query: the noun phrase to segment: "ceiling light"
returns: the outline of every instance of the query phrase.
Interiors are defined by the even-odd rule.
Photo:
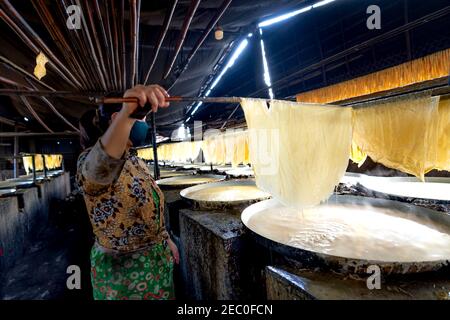
[[[215,39],[219,41],[223,39],[224,35],[224,33],[223,28],[222,28],[219,26],[217,26],[215,30]]]
[[[258,24],[258,28],[265,27],[266,27],[279,22],[289,19],[300,14],[308,11],[312,9],[314,7],[312,6],[308,6],[298,10],[286,13],[276,17],[265,20]]]
[[[336,1],[334,0],[325,0],[321,1],[313,5],[313,8],[316,8],[327,4]]]

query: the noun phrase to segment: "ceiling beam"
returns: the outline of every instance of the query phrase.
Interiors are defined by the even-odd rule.
[[[19,97],[22,102],[33,116],[49,133],[53,133],[54,131],[51,130],[34,110],[29,102],[26,97],[22,96],[19,96]]]
[[[175,49],[175,52],[165,72],[164,79],[167,79],[170,74],[178,56],[178,55],[182,48],[188,31],[193,18],[201,1],[202,0],[191,0],[191,2],[188,13],[186,15],[183,23],[182,28],[177,41]]]
[[[174,14],[178,0],[173,0],[172,6],[171,6],[170,10],[166,13],[165,18],[161,32],[153,53],[153,57],[148,71],[144,81],[145,86],[148,82],[151,71],[152,71],[158,56],[160,50],[165,38]]]
[[[131,66],[130,79],[130,83],[132,87],[138,83],[139,79],[139,32],[140,16],[140,12],[141,0],[130,0],[130,9],[131,17],[130,21],[131,39]]]
[[[80,134],[76,132],[54,132],[50,133],[42,132],[35,133],[37,132],[0,132],[0,138],[5,138],[22,137],[43,136],[77,136]]]
[[[83,88],[87,90],[89,86],[85,72],[81,65],[78,61],[66,39],[61,30],[58,26],[52,14],[46,4],[45,0],[33,0],[32,3],[35,10],[38,14],[42,22],[46,28],[50,35],[53,41],[62,53],[67,62],[72,70],[76,70],[80,75],[80,80],[83,84]]]
[[[28,47],[33,50],[36,55],[42,50],[49,59],[49,64],[67,83],[80,89],[83,87],[78,80],[65,66],[56,56],[39,36],[19,13],[15,9],[8,0],[4,0],[0,2],[4,9],[20,23],[18,24],[11,19],[6,13],[6,12],[0,9],[0,16],[19,36]],[[33,43],[37,43],[40,48],[39,48]]]
[[[172,88],[183,72],[188,68],[189,64],[199,49],[203,44],[220,19],[231,4],[232,0],[224,0],[221,6],[216,13],[207,26],[202,35],[196,43],[189,54],[188,57],[180,69],[176,73],[176,78],[171,87]]]

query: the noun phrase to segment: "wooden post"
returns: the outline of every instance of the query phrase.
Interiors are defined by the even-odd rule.
[[[158,159],[156,136],[156,134],[155,113],[153,111],[150,115],[151,119],[151,133],[152,143],[154,158],[154,178],[155,180],[159,180],[160,176],[159,164]]]
[[[19,138],[20,137],[16,136],[14,138],[14,157],[13,161],[14,171],[13,176],[14,174],[14,178],[18,178],[19,176],[19,165],[18,161],[19,145]],[[17,127],[15,127],[15,132],[17,132]]]
[[[47,170],[46,166],[45,155],[42,154],[41,157],[42,155],[43,162],[43,166],[44,178],[47,179]]]
[[[32,161],[33,175],[33,183],[36,183],[36,169],[35,160],[35,156],[33,153],[32,157]]]

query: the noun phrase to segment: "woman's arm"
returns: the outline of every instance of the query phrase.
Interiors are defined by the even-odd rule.
[[[144,106],[147,102],[152,105],[152,109],[155,113],[159,107],[168,107],[169,103],[165,101],[165,97],[168,96],[167,92],[159,86],[155,85],[145,87],[143,86],[137,86],[129,90],[125,93],[124,97],[137,97],[139,100],[139,105],[136,103],[130,103],[124,104],[120,112],[114,115],[111,124],[104,135],[88,153],[81,155],[78,164],[78,168],[77,179],[86,194],[96,195],[105,192],[115,179],[119,177],[125,162],[123,158],[129,139],[130,132],[133,125],[136,120],[129,118],[136,108]]]
[[[124,97],[135,97],[139,99],[139,104],[135,103],[124,103],[121,111],[114,116],[111,124],[106,132],[101,139],[102,144],[106,153],[113,158],[120,159],[123,155],[127,146],[129,139],[130,132],[136,120],[129,117],[137,108],[142,107],[147,103],[151,104],[153,113],[157,111],[158,107],[168,107],[169,103],[165,101],[165,98],[169,96],[163,88],[157,85],[144,86],[139,85],[125,92]]]

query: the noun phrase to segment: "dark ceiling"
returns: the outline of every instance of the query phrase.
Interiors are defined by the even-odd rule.
[[[224,29],[224,40],[216,41],[212,31],[190,63],[184,73],[178,75],[178,67],[184,64],[191,50],[224,1],[220,0],[207,0],[201,1],[190,26],[183,46],[170,75],[166,80],[162,79],[172,56],[182,25],[191,4],[191,0],[180,0],[177,4],[168,32],[163,43],[148,83],[159,83],[167,88],[172,87],[169,93],[173,95],[196,96],[205,80],[212,72],[214,67],[233,41],[253,28],[252,26],[262,18],[278,10],[288,10],[303,2],[290,0],[274,1],[264,0],[260,1],[238,0],[233,1],[219,21],[219,25]],[[140,16],[139,57],[138,67],[139,83],[143,82],[154,54],[154,49],[161,32],[165,17],[172,5],[173,1],[142,1]],[[32,74],[34,68],[36,55],[12,30],[5,22],[0,19],[0,32],[2,40],[0,54]],[[10,3],[44,41],[61,61],[66,62],[63,54],[54,41],[29,0],[9,0]],[[25,116],[31,120],[25,124],[28,129],[35,131],[46,131],[33,117],[18,97],[9,98],[0,97],[0,116],[22,122]],[[53,98],[50,100],[55,106],[71,123],[76,124],[79,117],[92,106],[72,100]],[[53,131],[57,132],[72,129],[63,122],[38,98],[28,98],[33,108]],[[76,1],[43,1],[64,34],[73,50],[75,46],[65,24],[65,18],[61,13],[61,3],[72,4]],[[159,112],[157,118],[159,124],[181,122],[184,118],[186,104],[177,103],[168,110]],[[54,73],[47,65],[47,75],[41,80],[56,90],[75,90],[73,86]],[[125,0],[125,26],[127,71],[130,76],[131,47],[129,0]],[[29,82],[20,74],[3,63],[0,63],[0,75],[25,85]],[[104,8],[106,4],[111,5],[112,0],[99,0],[100,7]],[[76,57],[81,60],[89,59],[90,52],[81,52],[85,55]],[[119,8],[122,0],[114,0],[114,4]],[[98,83],[99,75],[93,73],[93,77]],[[9,85],[0,84],[5,88],[14,88]],[[169,127],[163,126],[163,131],[167,132]],[[82,41],[87,40],[82,34]],[[84,9],[84,2],[80,1]],[[91,92],[97,88],[90,88]],[[33,1],[38,4],[42,1]],[[71,70],[76,74],[77,70]]]
[[[416,25],[411,22],[450,6],[448,0],[337,0],[332,3],[264,29],[262,37],[264,41],[272,81],[276,98],[289,98],[297,93],[317,88],[366,74],[450,47],[450,14]],[[159,83],[169,88],[172,95],[196,96],[204,94],[208,84],[220,70],[233,48],[250,32],[254,32],[247,48],[213,91],[212,96],[244,96],[267,97],[267,89],[264,83],[259,33],[255,25],[266,17],[276,15],[300,8],[319,1],[306,0],[302,1],[234,0],[219,22],[224,30],[225,38],[218,42],[211,33],[183,74],[178,74],[179,69],[185,62],[192,48],[222,4],[222,0],[202,0],[188,31],[186,40],[169,77],[164,80],[163,76],[173,54],[175,45],[191,1],[178,1],[173,19],[150,78],[150,83]],[[172,1],[153,1],[142,1],[140,22],[139,65],[138,69],[141,83],[153,56],[154,48],[161,31],[164,20]],[[35,55],[5,23],[0,21],[0,32],[2,40],[0,54],[31,73],[33,69]],[[221,127],[229,117],[229,126],[242,121],[242,111],[234,105],[205,105],[191,119],[190,124],[195,120],[201,120],[211,127]],[[10,2],[62,61],[64,57],[50,36],[29,0],[10,0]],[[28,130],[45,131],[18,98],[0,97],[0,116],[22,122],[24,116],[32,120],[25,124]],[[190,105],[178,103],[157,114],[158,132],[167,135],[189,117]],[[57,110],[74,124],[83,112],[92,106],[73,100],[50,98]],[[33,107],[51,129],[56,132],[72,129],[63,122],[38,98],[29,98]],[[370,30],[366,27],[367,7],[374,4],[380,6],[382,15],[382,30]],[[57,90],[74,90],[70,83],[66,83],[48,67],[48,74],[42,80]],[[28,85],[27,79],[0,62],[0,76]],[[126,0],[127,69],[130,70],[131,46],[129,31],[129,2]],[[56,1],[45,1],[52,12],[57,12]],[[352,47],[356,49],[340,57],[334,56]],[[395,30],[405,25],[412,25],[405,30],[396,34]],[[390,35],[384,39],[376,40],[382,34]],[[59,28],[63,27],[62,19],[58,16]],[[12,131],[5,126],[2,131]],[[3,88],[13,88],[4,84]],[[99,2],[103,7],[105,0]],[[122,1],[113,0],[118,4]]]

